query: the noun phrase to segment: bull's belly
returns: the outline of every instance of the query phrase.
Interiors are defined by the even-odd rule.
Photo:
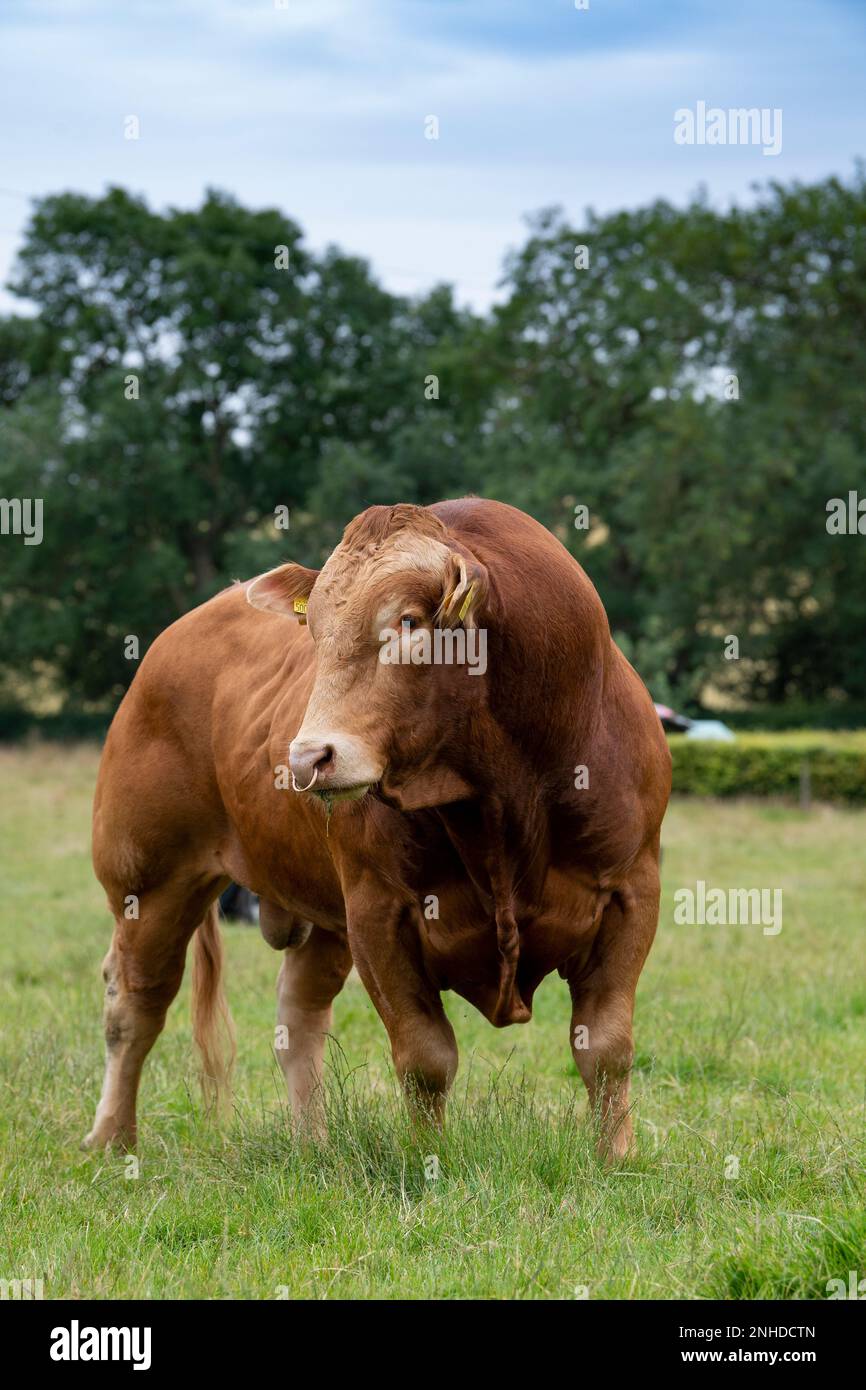
[[[244,818],[239,825],[233,823],[220,849],[220,861],[227,876],[276,906],[316,925],[333,930],[345,930],[345,905],[338,877],[316,826],[303,817],[293,816],[286,825],[282,819]]]
[[[610,895],[583,876],[550,871],[540,903],[521,905],[517,914],[520,936],[520,954],[517,975],[518,990],[523,1001],[531,1010],[533,994],[543,979],[575,956],[587,955]],[[498,998],[501,970],[495,919],[481,911],[476,897],[467,886],[444,892],[438,900],[438,917],[425,921],[425,955],[429,972],[439,987],[459,993],[492,1020]]]

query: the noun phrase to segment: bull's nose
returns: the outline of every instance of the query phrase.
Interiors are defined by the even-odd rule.
[[[296,790],[306,790],[316,785],[324,772],[331,766],[333,759],[333,749],[331,745],[301,742],[296,740],[290,746],[290,766]]]

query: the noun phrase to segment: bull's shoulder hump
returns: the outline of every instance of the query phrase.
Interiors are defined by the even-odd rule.
[[[149,665],[154,666],[166,661],[176,664],[206,667],[229,658],[235,663],[239,660],[253,660],[275,646],[283,652],[295,644],[304,645],[306,630],[289,617],[261,612],[248,604],[246,593],[249,581],[235,583],[184,614],[166,628],[155,638],[148,651]]]

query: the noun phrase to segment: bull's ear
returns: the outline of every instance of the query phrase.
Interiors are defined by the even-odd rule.
[[[288,563],[263,574],[252,580],[247,589],[247,601],[256,608],[295,618],[305,624],[307,600],[320,572],[297,564]]]
[[[467,551],[453,549],[450,554],[450,566],[438,615],[438,622],[445,627],[455,627],[462,623],[464,627],[478,627],[488,590],[488,574],[486,568]]]

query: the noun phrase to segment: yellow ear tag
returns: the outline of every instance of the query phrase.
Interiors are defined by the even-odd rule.
[[[458,614],[458,620],[462,621],[468,612],[471,602],[475,585],[473,581],[462,604]]]
[[[305,615],[307,611],[308,599],[305,597],[298,597],[293,600],[293,610],[296,615]]]

